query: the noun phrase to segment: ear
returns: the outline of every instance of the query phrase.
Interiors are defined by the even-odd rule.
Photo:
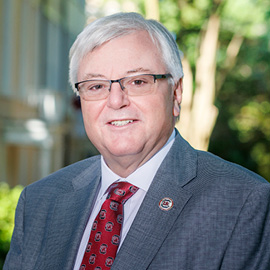
[[[180,113],[180,106],[182,101],[183,85],[183,81],[181,77],[180,79],[174,87],[174,98],[173,115],[176,117],[178,117]]]

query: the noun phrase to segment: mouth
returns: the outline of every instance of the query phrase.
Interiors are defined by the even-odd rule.
[[[116,121],[111,121],[110,124],[114,126],[118,126],[118,127],[127,125],[134,122],[134,120],[114,120]]]

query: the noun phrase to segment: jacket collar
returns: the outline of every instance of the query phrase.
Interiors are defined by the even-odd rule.
[[[177,133],[174,144],[161,165],[137,214],[133,223],[120,249],[111,270],[122,269],[128,270],[135,269],[146,269],[152,260],[188,201],[191,197],[192,193],[184,189],[184,186],[192,180],[196,176],[197,166],[197,155],[195,150]],[[171,208],[164,210],[162,199],[167,199],[173,204]]]

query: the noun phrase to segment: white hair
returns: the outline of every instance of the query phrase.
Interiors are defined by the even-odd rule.
[[[69,75],[70,83],[75,91],[74,85],[77,80],[78,69],[81,61],[87,54],[108,41],[122,36],[130,34],[136,31],[147,31],[152,40],[159,50],[160,51],[160,55],[167,69],[167,72],[171,74],[175,84],[181,78],[183,77],[183,72],[180,53],[174,38],[170,32],[160,23],[154,20],[147,20],[137,13],[117,13],[112,15],[98,19],[86,26],[82,32],[78,36],[71,48],[69,58],[70,58]]]

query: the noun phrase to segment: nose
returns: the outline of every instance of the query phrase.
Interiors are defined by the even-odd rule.
[[[129,105],[129,100],[128,96],[122,88],[119,81],[115,82],[116,83],[112,83],[111,86],[109,95],[107,99],[107,106],[111,108],[116,110]]]

